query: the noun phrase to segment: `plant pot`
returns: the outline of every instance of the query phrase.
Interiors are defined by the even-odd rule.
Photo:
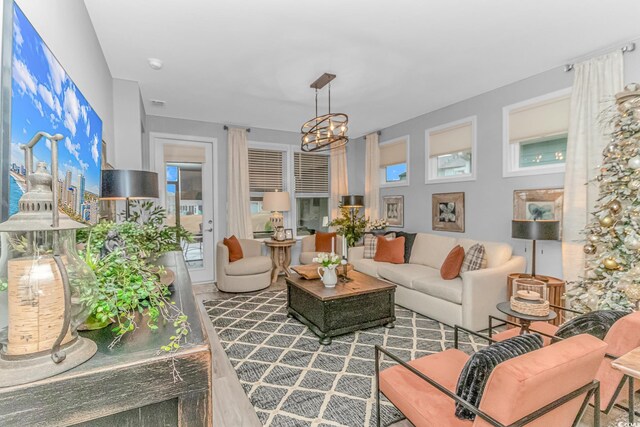
[[[114,322],[109,318],[104,321],[99,321],[95,318],[93,314],[78,327],[78,331],[87,331],[103,329]]]
[[[366,233],[368,233],[377,236],[382,236],[388,231],[385,229],[381,230],[371,230]]]

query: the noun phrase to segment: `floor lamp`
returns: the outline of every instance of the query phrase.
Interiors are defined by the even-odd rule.
[[[559,221],[547,220],[512,220],[512,237],[515,238],[532,240],[532,270],[531,277],[536,279],[536,240],[559,240]]]
[[[364,207],[364,196],[360,195],[346,195],[341,197],[341,206],[349,209],[351,218],[351,225],[355,224],[355,219],[357,212],[360,208]],[[343,259],[346,260],[348,259],[348,245],[347,241],[346,236],[343,236]],[[347,277],[348,269],[346,262],[344,265],[343,281],[346,282],[352,280]]]
[[[126,219],[128,222],[130,215],[130,199],[153,199],[159,197],[158,186],[158,174],[154,172],[137,170],[112,169],[102,171],[101,180],[101,188],[100,199],[105,200],[126,200]]]

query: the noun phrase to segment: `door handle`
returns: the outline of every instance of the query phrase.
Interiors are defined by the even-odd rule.
[[[211,232],[213,231],[213,228],[209,228],[204,231]]]

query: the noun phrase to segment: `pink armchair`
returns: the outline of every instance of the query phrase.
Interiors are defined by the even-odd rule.
[[[416,427],[471,426],[475,427],[494,426],[576,426],[586,409],[589,401],[593,397],[598,406],[600,397],[598,382],[593,380],[604,356],[608,344],[592,336],[580,335],[506,361],[495,367],[488,380],[479,407],[475,407],[456,395],[455,390],[458,378],[469,356],[457,349],[450,349],[405,363],[384,349],[376,346],[377,419],[380,426],[380,411],[379,400],[381,391]],[[476,414],[475,421],[457,419],[455,415],[456,402]],[[399,364],[379,372],[379,353],[381,353]],[[600,425],[600,412],[594,408],[595,427]]]

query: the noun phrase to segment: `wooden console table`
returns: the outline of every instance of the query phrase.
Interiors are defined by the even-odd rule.
[[[59,375],[24,385],[0,388],[0,426],[6,426],[117,426],[210,426],[212,422],[212,403],[211,396],[212,364],[210,347],[192,291],[189,275],[181,252],[173,252],[164,257],[162,264],[176,272],[175,291],[171,298],[188,315],[192,330],[188,337],[188,343],[172,357],[166,353],[159,352],[160,346],[166,344],[175,330],[172,324],[159,325],[159,330],[151,331],[142,320],[137,330],[128,334],[112,349],[107,348],[114,337],[109,327],[81,334],[95,341],[99,349],[94,357],[80,366]],[[173,366],[182,378],[174,381]]]
[[[550,276],[536,275],[536,279],[540,279],[546,282],[548,286],[548,299],[550,304],[558,306],[564,306],[562,298],[565,292],[565,283],[563,280]],[[512,292],[513,280],[520,278],[531,278],[530,274],[513,273],[508,275],[507,286],[507,300],[511,299]],[[551,308],[556,312],[557,317],[549,322],[550,324],[559,325],[565,321],[565,311],[555,309]],[[508,316],[508,321],[517,322],[515,318]],[[513,325],[507,325],[508,328],[513,328]]]

